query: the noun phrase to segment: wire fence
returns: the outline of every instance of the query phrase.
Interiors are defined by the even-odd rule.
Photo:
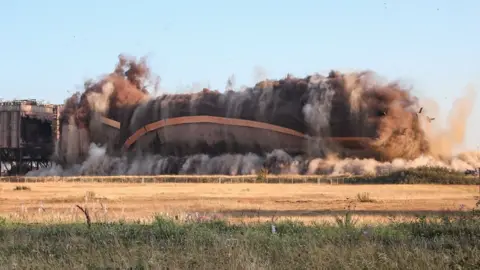
[[[346,179],[350,179],[352,177],[344,176],[318,176],[280,175],[275,175],[263,177],[256,175],[226,176],[227,175],[159,175],[155,176],[82,176],[60,177],[36,177],[14,176],[0,177],[0,182],[19,183],[33,183],[56,182],[67,182],[90,183],[94,182],[101,183],[270,183],[311,184],[344,184]]]

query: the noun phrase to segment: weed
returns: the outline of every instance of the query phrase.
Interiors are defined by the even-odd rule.
[[[353,214],[354,206],[351,202],[347,207],[347,211],[346,211],[344,216],[336,216],[335,219],[336,224],[340,227],[346,229],[353,229],[356,225],[358,221],[358,220],[353,217]]]
[[[370,202],[375,202],[375,200],[370,197],[370,193],[366,192],[362,192],[364,193],[358,193],[356,197],[358,199],[356,200],[363,203]]]
[[[87,191],[84,198],[85,198],[85,201],[92,201],[94,198],[95,200],[96,194],[92,191]]]
[[[26,186],[17,186],[12,190],[17,191],[30,191],[31,189],[30,187]]]
[[[267,182],[268,172],[269,171],[265,168],[262,168],[257,174],[257,176],[256,181],[259,182],[263,182],[261,183]]]

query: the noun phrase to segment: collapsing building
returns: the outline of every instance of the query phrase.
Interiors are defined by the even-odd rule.
[[[53,128],[56,132],[46,136],[53,138],[42,156],[52,155],[53,166],[28,174],[33,176],[104,175],[215,174],[252,174],[265,169],[270,173],[299,174],[328,174],[348,171],[376,173],[385,167],[398,169],[398,162],[405,164],[422,157],[431,157],[436,165],[442,161],[466,168],[476,168],[476,162],[450,161],[450,148],[459,143],[457,135],[453,144],[447,142],[453,138],[449,132],[433,136],[424,128],[433,118],[425,117],[416,97],[397,82],[383,82],[371,71],[344,73],[332,71],[327,75],[314,74],[301,78],[290,76],[277,80],[265,80],[239,91],[227,90],[223,92],[206,89],[195,93],[151,95],[147,89],[152,83],[149,69],[144,59],[138,61],[120,55],[114,71],[94,81],[87,81],[83,92],[76,93],[66,100],[61,112],[51,110]],[[11,150],[16,165],[25,161],[24,150]],[[464,126],[467,113],[460,114],[455,127]],[[357,169],[360,159],[365,159],[366,169]],[[472,107],[467,96],[463,110]],[[438,141],[442,142],[442,149],[434,147]],[[338,164],[338,160],[348,160],[343,164]]]
[[[83,163],[89,157],[92,144],[104,146],[107,156],[120,158],[118,162],[113,159],[94,162],[106,167],[100,170],[102,174],[125,173],[121,167],[128,167],[133,161],[124,160],[125,157],[157,156],[148,160],[163,160],[151,165],[162,167],[149,173],[162,174],[191,173],[189,167],[208,167],[204,172],[213,173],[249,173],[250,169],[229,169],[238,165],[219,165],[214,162],[227,163],[226,159],[244,157],[240,163],[250,164],[249,154],[254,154],[266,168],[271,163],[282,163],[280,156],[296,157],[305,161],[333,154],[341,158],[346,157],[373,158],[384,162],[397,158],[414,159],[429,151],[429,145],[419,123],[417,99],[396,83],[378,83],[371,72],[350,73],[344,74],[333,71],[326,76],[315,74],[302,78],[289,77],[278,80],[267,80],[241,91],[214,91],[207,89],[193,94],[164,94],[156,97],[149,95],[145,88],[148,72],[145,63],[129,60],[121,56],[115,70],[98,81],[85,84],[85,92],[76,94],[66,101],[64,110],[60,118],[60,138],[55,162],[78,173],[87,167],[72,168]],[[93,174],[98,172],[85,171],[81,174]],[[125,164],[116,169],[111,169],[120,163]]]
[[[59,130],[59,117],[63,105],[44,104],[40,103],[35,100],[15,100],[13,101],[4,101],[0,102],[0,175],[13,175],[24,174],[30,170],[48,166],[55,148],[55,144],[60,135]]]

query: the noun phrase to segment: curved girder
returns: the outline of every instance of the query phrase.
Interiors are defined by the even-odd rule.
[[[134,132],[125,142],[123,147],[126,150],[142,136],[150,132],[166,127],[188,124],[207,123],[231,126],[236,126],[245,127],[268,130],[297,137],[308,140],[309,136],[288,128],[283,127],[261,122],[242,119],[211,116],[186,116],[184,117],[179,117],[164,119],[148,124]],[[337,142],[360,141],[369,140],[365,138],[347,137],[343,137],[341,138],[328,138]]]
[[[117,129],[120,129],[120,123],[117,121],[113,120],[109,118],[103,117],[101,117],[102,122],[107,125],[113,127]]]

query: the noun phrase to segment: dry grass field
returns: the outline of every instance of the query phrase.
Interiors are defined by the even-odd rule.
[[[191,215],[210,216],[214,214],[228,219],[233,222],[246,222],[290,218],[306,221],[325,221],[332,220],[334,216],[343,214],[349,206],[353,208],[360,222],[384,222],[392,219],[401,220],[412,218],[419,214],[454,213],[464,207],[469,209],[475,206],[479,193],[479,187],[474,185],[341,185],[319,184],[248,184],[238,183],[234,184],[182,183],[103,183],[59,182],[31,183],[9,183],[1,182],[0,187],[0,215],[10,220],[25,222],[46,222],[50,223],[80,221],[85,218],[76,205],[85,206],[89,209],[93,221],[136,220],[151,221],[156,214],[166,214],[183,219]]]
[[[480,269],[480,209],[477,205],[479,186],[468,182],[473,178],[438,173],[437,176],[420,172],[406,180],[414,182],[440,181],[450,184],[383,184],[247,183],[160,183],[163,178],[154,183],[143,183],[137,179],[112,178],[107,182],[83,181],[43,181],[0,182],[0,264],[9,269],[261,269]],[[77,206],[88,209],[93,224],[86,225],[84,215]],[[291,218],[305,222],[289,222]],[[219,216],[225,220],[209,219]],[[466,183],[460,186],[451,181]],[[83,224],[58,224],[79,222]],[[313,220],[318,224],[307,224]]]

